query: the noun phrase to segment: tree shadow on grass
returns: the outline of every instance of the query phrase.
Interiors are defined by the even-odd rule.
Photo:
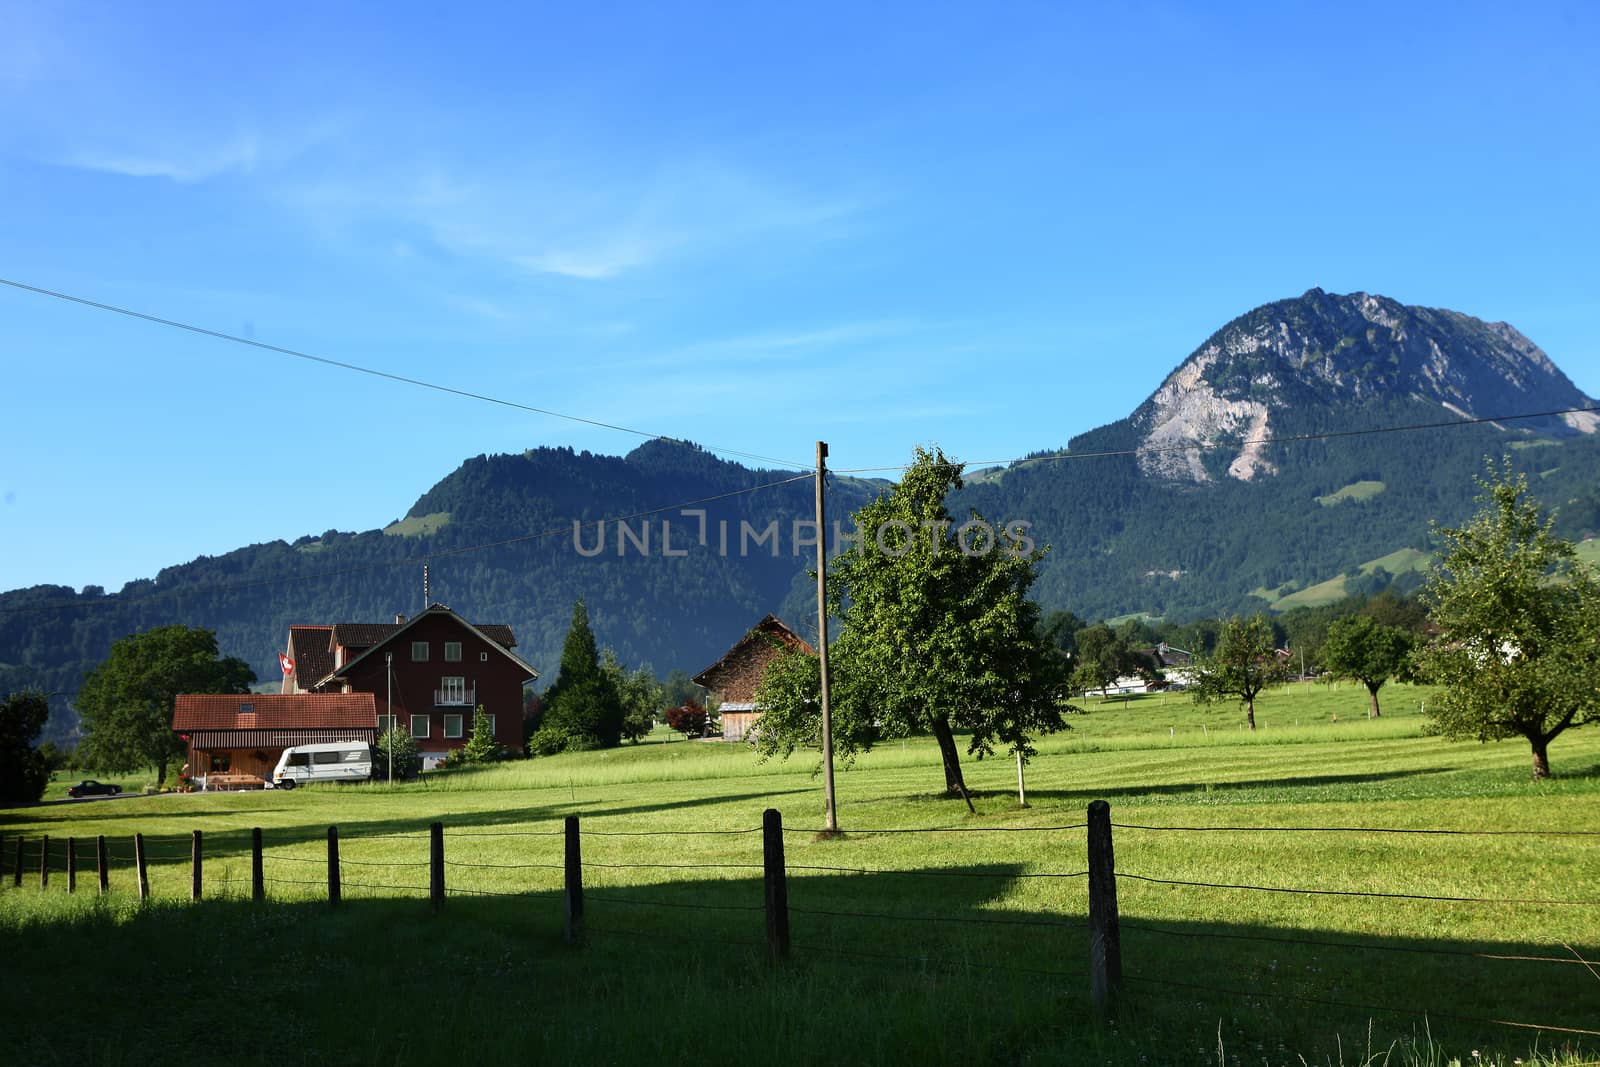
[[[344,903],[228,899],[100,908],[7,924],[8,969],[31,978],[0,1000],[0,1019],[18,1063],[148,1061],[169,1050],[173,1034],[207,1033],[217,1025],[217,990],[272,1024],[229,1041],[230,1062],[277,1062],[284,1047],[316,1048],[326,1060],[436,1063],[441,1034],[470,1034],[474,1059],[642,1062],[648,1058],[729,1062],[1082,1062],[1198,1062],[1215,1055],[1217,1042],[1270,1062],[1322,1061],[1342,1046],[1427,1032],[1458,1057],[1470,1049],[1524,1056],[1530,1046],[1600,1049],[1600,1039],[1498,1025],[1491,1020],[1594,1029],[1600,993],[1581,965],[1536,944],[1287,928],[1264,922],[1161,918],[1160,898],[1125,897],[1121,935],[1124,981],[1117,1027],[1097,1024],[1088,981],[1089,941],[1081,880],[1062,880],[1057,906],[1008,904],[1033,870],[1018,864],[950,864],[913,870],[881,870],[857,851],[853,869],[830,869],[831,844],[797,851],[787,879],[791,952],[782,967],[770,964],[760,877],[677,876],[624,885],[611,871],[585,870],[583,945],[563,944],[564,897],[557,888],[494,897],[493,869],[450,868],[450,894],[437,914],[422,896],[347,889]],[[668,837],[652,843],[651,860],[681,859]],[[506,1009],[531,990],[538,989],[538,1011]],[[1539,936],[1541,914],[1534,911],[1525,936]],[[1593,960],[1600,944],[1574,947]],[[0,897],[0,917],[17,902]]]
[[[1027,788],[1027,797],[1060,801],[1078,801],[1119,797],[1174,796],[1198,793],[1261,789],[1276,789],[1377,783],[1449,773],[1456,768],[1437,767],[1421,769],[1342,774],[1290,776],[1232,781],[1136,785],[1075,789]],[[968,791],[974,799],[1016,796],[1015,791],[1006,789],[978,789]]]
[[[341,842],[355,844],[365,840],[412,839],[426,852],[432,821],[443,822],[447,836],[479,831],[482,836],[491,836],[495,828],[504,827],[512,837],[518,828],[554,837],[562,833],[565,816],[577,815],[585,829],[600,830],[595,821],[632,815],[683,812],[686,819],[674,829],[699,829],[693,810],[708,805],[754,802],[766,807],[779,796],[810,792],[807,788],[732,794],[715,794],[684,800],[593,808],[583,801],[561,801],[545,805],[463,812],[439,811],[436,815],[388,819],[340,819],[336,824]],[[105,835],[118,855],[132,856],[132,839],[141,827],[159,820],[183,819],[202,832],[202,850],[207,859],[225,859],[248,855],[251,848],[251,829],[240,825],[241,817],[261,814],[280,817],[293,808],[260,807],[153,812],[127,811],[104,816],[99,821],[120,820],[127,828],[120,833]],[[4,848],[12,849],[19,829],[28,840],[27,849],[36,857],[39,837],[48,834],[54,844],[75,835],[81,855],[87,849],[87,862],[93,864],[93,835],[72,834],[76,822],[70,819],[6,829]],[[327,842],[327,825],[267,826],[262,829],[265,849]],[[192,838],[189,831],[144,833],[149,858],[167,860],[188,856]],[[760,829],[761,811],[752,809],[749,830]],[[3,859],[8,872],[14,858],[8,850]],[[443,803],[453,794],[437,794]]]

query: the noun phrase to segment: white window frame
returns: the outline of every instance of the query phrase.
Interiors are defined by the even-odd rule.
[[[429,643],[426,641],[413,641],[411,644],[411,662],[428,662],[430,655]]]
[[[458,713],[446,713],[443,717],[443,737],[448,740],[453,739],[460,739],[464,736],[463,729],[463,715]],[[454,720],[455,731],[451,731],[452,720]]]
[[[486,713],[485,717],[490,728],[490,736],[492,737],[496,736],[495,730],[496,728],[496,716],[493,714]]]
[[[444,658],[445,662],[462,662],[462,642],[457,641],[455,642],[448,641],[444,643]]]
[[[424,714],[411,714],[410,719],[411,734],[414,739],[426,739],[430,737],[431,721],[431,716]],[[422,721],[422,733],[417,731],[418,719]]]
[[[394,726],[395,716],[391,714],[381,714],[377,716],[378,732],[378,736],[381,737],[388,732]]]
[[[465,703],[468,688],[465,676],[441,676],[439,688],[441,703],[446,703],[452,706],[461,705]]]

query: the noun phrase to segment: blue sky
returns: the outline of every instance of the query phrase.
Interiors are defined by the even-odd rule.
[[[1248,308],[1309,289],[1362,290],[1513,323],[1591,395],[1600,394],[1600,17],[1590,4],[1538,5],[978,5],[273,5],[0,4],[0,276],[413,377],[705,443],[804,462],[825,438],[838,468],[902,463],[919,442],[977,461],[1050,448],[1133,409],[1207,334]],[[0,287],[0,351],[8,396],[0,426],[0,590],[46,582],[108,586],[251,542],[386,525],[466,456],[551,444],[622,454],[637,438],[353,375]]]

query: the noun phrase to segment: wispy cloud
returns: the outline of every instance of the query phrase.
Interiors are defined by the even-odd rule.
[[[737,364],[748,366],[752,363],[786,360],[801,352],[838,352],[855,351],[868,346],[889,344],[951,328],[951,324],[932,323],[913,319],[900,318],[856,321],[789,331],[767,331],[699,342],[625,360],[624,366],[637,369],[671,366]]]
[[[664,162],[633,175],[626,163],[553,163],[533,160],[515,168],[480,169],[467,176],[460,164],[411,168],[398,163],[323,176],[290,189],[286,195],[331,222],[365,221],[419,232],[441,249],[458,256],[496,261],[515,271],[594,282],[763,239],[827,237],[829,224],[840,223],[860,208],[849,196],[803,193],[727,164],[697,159]],[[369,174],[383,172],[384,182],[375,184]]]
[[[259,136],[241,132],[216,143],[181,146],[171,145],[158,149],[139,147],[83,146],[70,151],[56,161],[62,165],[138,178],[164,178],[183,183],[203,181],[229,172],[251,172],[262,158],[262,146]]]

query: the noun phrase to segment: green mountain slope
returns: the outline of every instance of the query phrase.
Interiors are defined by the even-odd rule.
[[[1036,591],[1043,605],[1097,618],[1137,613],[1179,619],[1294,605],[1416,580],[1432,521],[1456,523],[1469,513],[1484,458],[1508,454],[1534,477],[1544,502],[1560,506],[1564,536],[1600,531],[1600,438],[1589,415],[1461,424],[1463,419],[1593,406],[1536,346],[1510,327],[1361,294],[1340,296],[1315,291],[1253,310],[1208,338],[1131,416],[1072,439],[1066,449],[973,477],[951,507],[956,515],[973,506],[995,522],[1024,521],[1049,550]],[[804,630],[814,617],[811,548],[795,537],[814,509],[810,479],[762,489],[795,473],[748,469],[689,446],[656,441],[619,457],[544,448],[514,456],[476,456],[420,496],[407,515],[380,529],[261,544],[167,568],[114,594],[46,585],[0,594],[0,691],[33,686],[68,697],[117,636],[171,621],[214,628],[226,653],[243,656],[270,680],[290,623],[385,619],[422,606],[422,563],[429,563],[432,597],[475,620],[510,623],[528,660],[544,669],[556,663],[573,599],[585,596],[597,637],[627,661],[695,671],[716,659],[752,622],[773,611]],[[841,520],[885,484],[835,477],[829,490],[830,520]],[[1444,422],[1453,427],[1354,436],[1348,432]],[[633,517],[598,538],[593,519]],[[71,729],[70,713],[52,721],[55,735]]]

